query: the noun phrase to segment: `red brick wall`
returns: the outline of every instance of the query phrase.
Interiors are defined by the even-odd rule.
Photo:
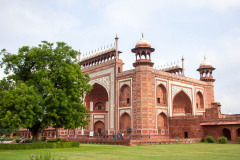
[[[211,103],[215,102],[214,101],[214,87],[212,82],[207,82],[208,84],[205,88],[205,92],[204,96],[205,102],[205,108],[211,108]]]
[[[139,135],[142,130],[142,134],[146,134],[150,133],[157,134],[155,112],[156,112],[155,107],[155,80],[154,76],[151,71],[151,67],[142,66],[138,66],[137,68],[136,66],[136,72],[134,76],[133,77],[133,134],[135,134],[138,129],[138,133]]]
[[[240,125],[223,125],[219,126],[205,126],[203,127],[204,131],[204,137],[208,136],[212,136],[215,140],[216,141],[222,136],[224,136],[223,131],[224,128],[226,128],[230,130],[231,136],[231,141],[233,142],[237,142],[237,137],[239,137],[240,136],[238,132],[238,128],[240,131]]]
[[[180,117],[180,116],[178,117],[170,117],[169,120],[169,134],[170,138],[178,137],[183,138],[185,138],[185,132],[189,133],[188,134],[188,138],[203,138],[203,129],[201,125],[200,125],[203,119],[203,117],[201,116],[184,116]]]

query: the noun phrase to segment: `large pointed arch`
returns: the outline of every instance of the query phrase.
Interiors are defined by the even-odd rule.
[[[193,113],[191,100],[187,94],[182,90],[176,94],[173,99],[173,116],[179,116],[192,115],[192,113]]]
[[[91,111],[105,111],[106,109],[105,107],[108,101],[108,94],[106,88],[101,85],[97,83],[96,82],[93,86],[93,88],[90,93],[85,96],[85,103],[87,108]],[[92,106],[90,105],[92,102]],[[101,110],[100,108],[99,106],[101,106]]]

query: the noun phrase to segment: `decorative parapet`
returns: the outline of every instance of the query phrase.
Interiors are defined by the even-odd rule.
[[[114,45],[115,46],[111,46],[105,49],[106,48],[99,50],[101,51],[98,50],[97,52],[96,49],[94,53],[93,51],[90,55],[90,53],[87,55],[83,57],[82,57],[81,61],[83,61],[96,57],[104,54],[109,52],[114,51],[116,50],[116,46]]]
[[[82,68],[82,72],[85,73],[87,73],[93,70],[98,69],[105,66],[109,65],[114,64],[116,63],[115,59],[110,59],[112,60],[109,60],[100,64],[95,65],[86,67],[84,68]]]
[[[134,69],[126,71],[125,71],[117,74],[117,77],[119,77],[131,74],[135,73],[137,71]]]
[[[212,85],[212,83],[201,81],[193,78],[186,77],[179,75],[172,74],[167,72],[156,69],[152,69],[152,72],[155,73],[159,74],[164,75],[170,78],[177,79],[184,81],[188,81],[192,83],[197,83],[203,85]]]

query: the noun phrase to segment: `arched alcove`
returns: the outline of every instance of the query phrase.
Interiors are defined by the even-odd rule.
[[[196,95],[196,108],[199,109],[203,109],[204,107],[204,102],[202,93],[199,91],[198,91]]]
[[[166,114],[162,112],[163,113],[160,113],[157,117],[157,122],[158,134],[161,134],[159,135],[163,134],[164,135],[165,134],[167,129],[168,129],[167,124],[167,118]]]
[[[229,129],[225,128],[223,130],[223,136],[227,138],[229,140],[231,140],[231,133]]]
[[[120,89],[119,104],[120,107],[129,106],[131,106],[131,90],[129,86],[125,84],[126,85],[123,85]]]
[[[122,114],[119,121],[119,126],[120,132],[122,132],[126,134],[128,134],[128,130],[131,126],[131,119],[128,113],[126,113],[126,112]]]
[[[167,105],[167,93],[166,89],[164,85],[161,84],[157,86],[156,91],[156,103],[158,106],[163,105]]]
[[[96,123],[95,121],[94,127],[94,131],[95,135],[99,134],[100,135],[104,134],[102,133],[105,132],[105,126],[103,122],[101,121],[97,121]]]

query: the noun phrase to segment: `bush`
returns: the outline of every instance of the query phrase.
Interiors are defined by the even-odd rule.
[[[43,153],[39,154],[35,154],[31,155],[31,158],[29,159],[34,160],[63,160],[61,158],[57,158],[55,153]],[[66,158],[64,158],[64,160],[68,159]]]
[[[238,141],[240,142],[240,137],[238,137]]]
[[[67,140],[60,138],[62,137],[58,137],[57,139],[56,137],[57,142],[65,142]]]
[[[223,136],[219,138],[218,141],[219,143],[223,144],[227,143],[227,138]]]
[[[16,138],[5,138],[4,141],[12,141]]]
[[[79,147],[80,143],[81,142],[63,142],[61,143],[26,143],[10,144],[0,144],[0,150],[15,150],[32,149],[36,149],[53,148],[72,148]]]
[[[211,136],[206,136],[205,139],[206,142],[210,143],[214,143],[215,142],[213,137]]]
[[[18,143],[23,140],[21,139],[16,139],[16,143]]]

